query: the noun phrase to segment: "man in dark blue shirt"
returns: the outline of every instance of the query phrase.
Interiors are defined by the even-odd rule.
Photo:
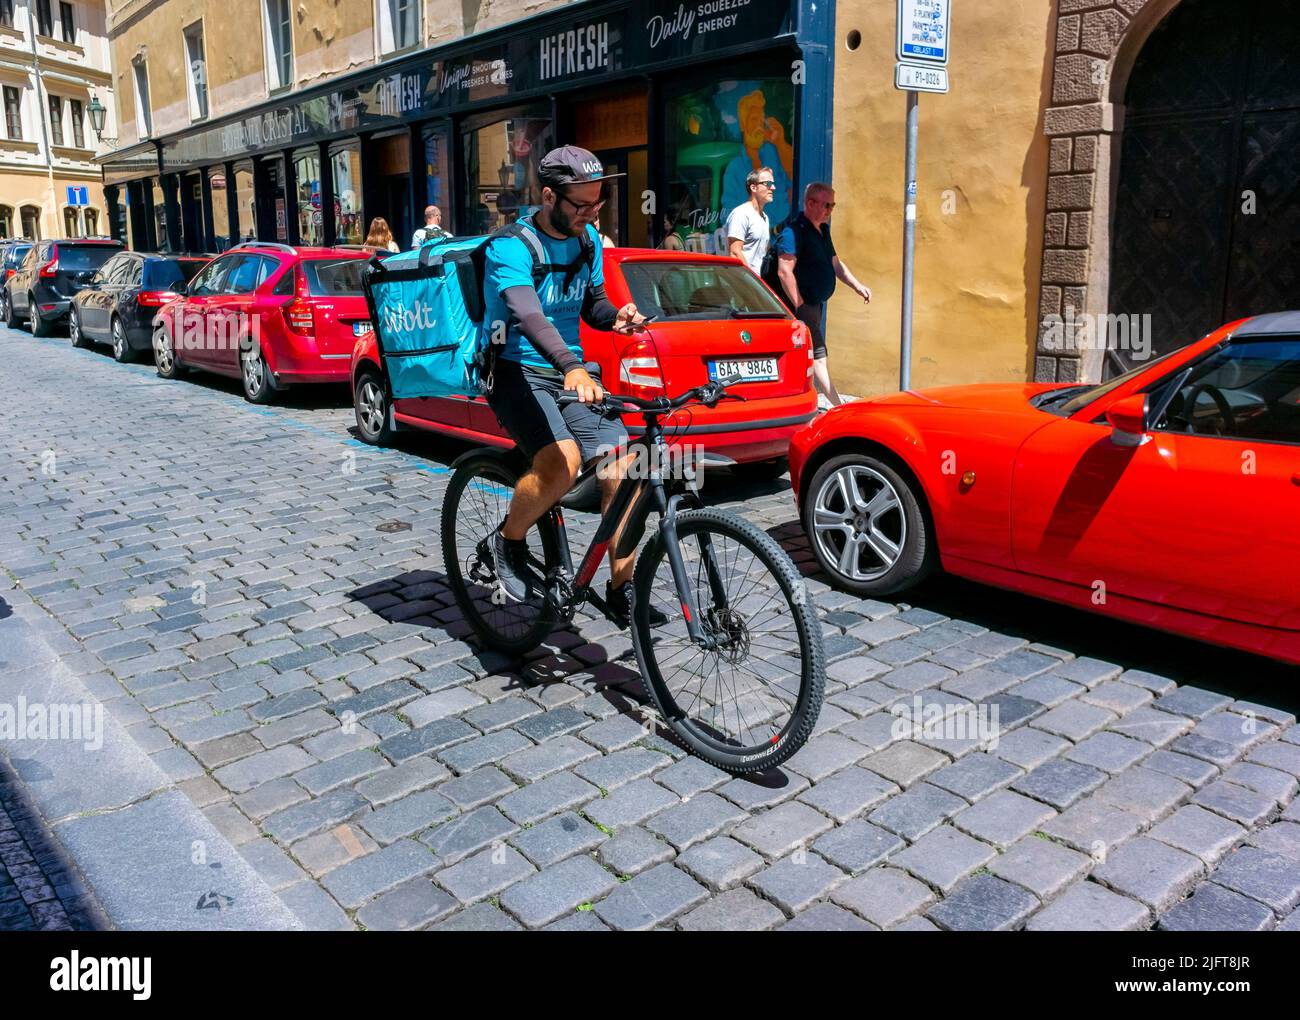
[[[778,275],[789,304],[796,316],[808,326],[812,339],[814,363],[814,381],[818,390],[833,407],[842,402],[829,374],[825,333],[826,304],[835,289],[837,279],[841,280],[868,303],[871,299],[871,290],[859,282],[837,256],[830,234],[829,219],[835,204],[835,193],[827,183],[813,182],[804,189],[804,210],[788,224],[779,239]]]

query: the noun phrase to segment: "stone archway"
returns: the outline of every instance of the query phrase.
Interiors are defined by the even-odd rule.
[[[1077,345],[1067,331],[1047,325],[1050,316],[1106,315],[1108,298],[1111,208],[1118,180],[1118,151],[1123,119],[1123,99],[1129,73],[1146,39],[1181,0],[1059,0],[1051,104],[1045,112],[1044,126],[1050,145],[1039,311],[1039,326],[1034,372],[1035,381],[1094,381],[1100,379],[1105,353],[1094,345]]]

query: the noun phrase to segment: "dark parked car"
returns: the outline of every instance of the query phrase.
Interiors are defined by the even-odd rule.
[[[74,346],[81,347],[104,341],[111,343],[114,357],[119,362],[131,361],[139,352],[151,351],[154,318],[165,304],[178,298],[189,281],[213,256],[203,255],[176,255],[121,251],[108,260],[73,298],[68,321],[69,334]]]
[[[7,321],[7,295],[5,285],[17,270],[32,247],[32,241],[23,239],[0,241],[0,321]]]
[[[55,325],[67,316],[74,296],[110,258],[124,247],[121,242],[109,239],[64,239],[37,241],[27,254],[17,272],[5,282],[5,325],[15,329],[21,319],[28,319],[34,336],[48,336]]]

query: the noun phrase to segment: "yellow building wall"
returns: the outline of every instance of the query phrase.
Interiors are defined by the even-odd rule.
[[[1057,0],[957,0],[952,5],[950,94],[921,96],[919,114],[916,275],[914,297],[912,387],[985,381],[1022,381],[1030,377],[1036,328],[1048,153],[1041,113],[1049,98]],[[840,283],[828,309],[828,349],[832,375],[842,393],[865,396],[898,389],[901,306],[906,95],[893,87],[896,42],[895,3],[890,0],[837,0],[833,163],[837,205],[831,223],[840,259],[874,292],[869,306]],[[845,40],[853,29],[862,35],[858,50],[848,51]]]

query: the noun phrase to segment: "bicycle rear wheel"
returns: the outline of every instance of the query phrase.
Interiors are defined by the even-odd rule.
[[[443,500],[441,532],[445,568],[458,605],[476,634],[488,646],[512,655],[521,655],[535,648],[553,631],[557,620],[540,595],[521,603],[508,599],[499,591],[491,549],[494,532],[506,516],[520,472],[500,453],[485,451],[463,459],[454,471]],[[537,572],[542,576],[560,563],[558,537],[548,517],[543,517],[526,535]]]
[[[769,769],[786,760],[804,744],[816,724],[824,692],[825,670],[820,624],[797,569],[777,543],[753,524],[731,513],[710,508],[684,512],[677,517],[678,542],[703,629],[719,646],[710,651],[691,641],[662,534],[657,532],[640,557],[636,566],[633,639],[645,684],[666,725],[698,756],[736,775]],[[651,630],[650,615],[652,605],[668,618],[668,622]]]

